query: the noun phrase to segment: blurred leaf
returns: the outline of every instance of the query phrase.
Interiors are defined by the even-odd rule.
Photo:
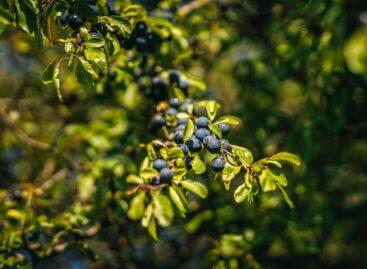
[[[156,225],[155,219],[153,218],[151,218],[149,223],[148,230],[149,235],[151,236],[154,241],[157,241],[158,239]]]
[[[182,187],[195,194],[201,198],[206,198],[206,197],[208,193],[206,186],[199,182],[194,181],[190,180],[182,180],[184,181],[180,181],[180,183],[182,186]]]
[[[130,219],[135,220],[140,220],[143,215],[145,208],[145,202],[144,204],[145,196],[145,192],[143,191],[139,191],[133,198],[130,203],[130,207],[128,211],[128,215]]]
[[[186,197],[183,193],[180,188],[174,185],[169,187],[169,193],[170,197],[174,204],[181,214],[183,216],[185,216],[185,213],[189,211],[189,205]]]
[[[58,97],[61,102],[63,101],[61,90],[60,79],[60,62],[62,61],[57,61],[55,65],[54,66],[53,70],[52,79],[55,89],[56,87],[57,95]]]
[[[270,157],[270,159],[275,160],[286,162],[287,162],[294,165],[299,166],[301,163],[300,159],[295,155],[290,153],[285,152],[281,152],[281,153],[276,154]]]
[[[42,79],[43,83],[48,84],[53,83],[53,73],[56,66],[58,62],[59,58],[59,56],[56,56],[47,66],[43,72],[42,77]]]
[[[144,184],[144,180],[141,178],[135,175],[132,174],[130,175],[126,178],[126,182],[128,183],[135,184]]]
[[[151,220],[153,217],[153,205],[151,202],[146,208],[144,212],[143,216],[141,220],[141,225],[146,228],[148,228],[149,224],[150,224]]]
[[[295,208],[294,204],[293,203],[290,199],[288,195],[285,191],[280,184],[277,184],[278,188],[280,189],[284,199],[286,201],[290,208],[293,208],[291,209]]]
[[[88,47],[89,48],[99,48],[104,46],[105,42],[103,39],[97,38],[92,38],[90,39],[85,42],[84,41],[84,46]]]
[[[213,124],[217,125],[221,123],[227,123],[227,124],[235,126],[235,125],[239,125],[240,121],[240,119],[236,117],[232,116],[224,116],[219,118],[215,121],[215,123]]]
[[[140,173],[140,177],[144,179],[151,179],[155,178],[159,176],[159,172],[156,170],[152,168],[146,167],[148,168],[144,168]]]
[[[158,224],[163,227],[165,227],[170,226],[174,218],[174,212],[169,198],[160,192],[159,191],[157,192],[153,192],[152,194],[154,206],[154,215],[157,220]]]

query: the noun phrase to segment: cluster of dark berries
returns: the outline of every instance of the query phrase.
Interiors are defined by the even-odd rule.
[[[183,117],[177,118],[177,123],[175,127],[176,131],[185,129],[186,123],[189,116],[190,109],[191,109],[193,105],[191,99],[186,99],[185,103],[181,100],[177,98],[171,98],[169,101],[169,107],[165,110],[162,112],[155,113],[151,121],[154,128],[158,128],[163,126],[166,125],[166,116],[170,117],[175,116],[179,113],[183,116],[187,117]]]
[[[216,154],[220,154],[222,150],[227,150],[225,151],[231,152],[231,147],[228,141],[224,139],[219,139],[214,133],[210,131],[209,127],[210,121],[207,117],[203,116],[196,119],[196,126],[194,134],[183,144],[183,137],[186,124],[184,125],[178,125],[175,130],[174,139],[176,143],[178,143],[181,148],[183,148],[185,153],[189,153],[191,152],[195,153],[201,151],[202,148],[204,148],[211,153]],[[224,169],[225,161],[223,157],[219,156],[212,160],[211,167],[214,171],[219,172]],[[221,130],[223,136],[229,133],[229,125],[225,123],[222,123],[216,126]]]
[[[141,92],[149,99],[156,101],[167,100],[169,96],[169,88],[174,86],[179,88],[186,94],[188,90],[188,82],[185,76],[181,75],[179,71],[174,70],[169,73],[168,80],[158,75],[152,76],[146,75],[140,76],[137,82],[140,93]],[[181,104],[181,103],[173,104],[172,103],[171,107],[177,110]],[[173,112],[172,110],[167,112],[169,113]],[[180,102],[181,101],[177,99]]]
[[[160,173],[158,177],[154,178],[151,182],[152,185],[158,185],[162,183],[169,183],[172,179],[174,176],[174,175],[173,171],[169,168],[168,169],[167,163],[165,160],[161,159],[156,159],[153,163],[153,168],[157,170]]]
[[[169,94],[168,88],[169,90],[169,88],[167,84],[163,78],[159,76],[149,77],[151,76],[141,76],[138,80],[137,82],[140,93],[141,91],[145,96],[146,98],[151,99],[154,101],[160,101],[168,98]]]
[[[121,34],[116,34],[121,46],[127,50],[130,50],[134,48],[140,53],[153,52],[161,45],[162,39],[154,32],[150,30],[145,22],[138,22],[129,37],[126,37]]]
[[[61,25],[68,25],[71,29],[76,30],[80,30],[78,29],[84,25],[84,24],[88,19],[83,17],[79,14],[75,14],[74,9],[70,7],[70,10],[65,12],[60,18],[60,21]],[[90,9],[96,16],[99,15],[104,15],[106,14],[102,14],[97,6],[97,0],[84,0],[87,5],[88,3],[88,5]],[[94,31],[97,31],[104,36],[107,32],[107,28],[104,23],[99,23],[91,22],[92,24],[92,29],[94,29]],[[109,16],[110,15],[116,15],[120,14],[114,9],[107,4],[107,8]]]
[[[186,168],[191,169],[192,154],[197,153],[204,149],[213,154],[217,154],[218,156],[212,160],[211,167],[215,172],[219,172],[223,170],[226,162],[222,156],[224,152],[231,152],[232,150],[230,143],[225,139],[220,139],[215,133],[210,130],[209,126],[211,123],[208,117],[202,116],[196,119],[194,133],[188,140],[184,142],[184,135],[188,119],[193,117],[190,112],[192,109],[192,103],[190,99],[184,104],[179,98],[173,98],[169,100],[169,107],[162,113],[158,113],[153,116],[152,122],[156,127],[160,127],[166,125],[167,116],[171,115],[175,116],[180,115],[177,118],[176,125],[172,127],[173,131],[172,135],[173,139],[183,151],[185,155]],[[230,130],[230,126],[226,123],[219,123],[216,127],[221,131],[222,136],[226,136]]]

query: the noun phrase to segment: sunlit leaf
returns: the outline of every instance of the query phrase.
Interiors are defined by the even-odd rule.
[[[159,191],[152,193],[153,198],[154,208],[154,215],[157,220],[158,224],[163,227],[167,227],[167,226],[171,225],[172,222],[174,217],[174,212],[170,200],[167,196],[163,194]]]
[[[180,181],[180,183],[182,186],[182,187],[195,194],[201,198],[205,198],[207,196],[208,192],[206,186],[199,182],[190,180],[182,180],[184,181]]]
[[[130,207],[128,211],[128,215],[130,219],[135,220],[140,220],[143,215],[145,209],[145,205],[144,201],[145,197],[145,192],[143,191],[139,191],[133,198],[130,203]]]

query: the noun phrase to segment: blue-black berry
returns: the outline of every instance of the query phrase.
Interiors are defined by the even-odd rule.
[[[178,88],[185,92],[187,92],[188,88],[188,82],[186,78],[183,78],[181,77],[177,85]]]
[[[210,131],[209,130],[204,128],[201,128],[197,130],[195,134],[195,137],[201,141],[202,143],[205,138],[206,137],[210,135]]]
[[[186,125],[187,121],[187,118],[179,118],[177,122],[177,125]]]
[[[171,72],[170,70],[169,77],[169,81],[171,84],[176,83],[178,83],[180,81],[180,77],[181,75],[179,71],[177,70],[172,70]]]
[[[180,99],[176,98],[172,98],[169,100],[169,104],[171,107],[178,108],[182,105],[182,101]]]
[[[192,164],[191,163],[193,159],[192,157],[185,157],[185,164],[186,168],[190,170],[191,168],[192,170]]]
[[[222,139],[221,142],[222,148],[227,151],[230,152],[232,152],[232,148],[229,142],[227,141],[229,140]]]
[[[209,121],[210,120],[206,117],[202,116],[201,118],[200,116],[197,120],[196,125],[198,129],[203,128],[204,128],[208,129]]]
[[[73,29],[79,29],[83,24],[84,23],[82,18],[79,16],[75,14],[71,15],[70,15],[68,19],[68,25]]]
[[[172,170],[168,168],[163,168],[160,172],[160,180],[165,183],[169,182],[172,178],[173,178],[174,174]]]
[[[165,123],[165,118],[160,114],[155,114],[152,119],[152,122],[153,126],[158,127],[160,127],[164,125]]]
[[[201,150],[202,146],[201,142],[194,136],[190,137],[186,142],[186,144],[191,152],[199,152]]]
[[[157,160],[153,161],[153,168],[159,171],[162,170],[162,169],[167,167],[167,164],[165,160],[161,159],[155,159]]]
[[[229,133],[230,127],[227,123],[221,123],[217,126],[221,131],[222,135],[227,135]]]
[[[138,22],[135,27],[134,30],[138,36],[144,36],[146,33],[148,29],[147,25],[145,24],[147,23],[142,22]]]
[[[188,146],[184,144],[180,144],[179,147],[183,150],[184,154],[186,154],[190,151],[189,150]]]
[[[176,115],[178,113],[177,109],[173,108],[169,108],[165,111],[166,115]]]
[[[215,137],[209,137],[206,142],[206,147],[209,152],[214,153],[218,153],[220,151],[221,147],[221,145],[220,140]]]
[[[183,143],[184,131],[185,130],[178,130],[175,134],[174,139],[177,144],[179,144]]]
[[[146,38],[144,37],[138,37],[137,39],[136,37],[136,42],[135,47],[137,51],[141,53],[145,52],[148,48],[148,42]]]
[[[70,16],[71,15],[67,12],[65,12],[60,18],[60,22],[62,25],[66,25],[66,23],[67,23]]]
[[[160,183],[160,178],[158,177],[154,178],[150,181],[151,186],[152,185],[159,185]]]
[[[211,167],[215,172],[219,172],[223,170],[225,165],[225,161],[224,158],[220,157],[219,157],[212,159]]]

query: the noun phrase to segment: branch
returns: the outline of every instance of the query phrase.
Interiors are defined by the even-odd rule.
[[[40,150],[48,152],[52,152],[57,155],[62,157],[72,169],[77,170],[81,170],[80,166],[76,164],[74,160],[73,160],[68,156],[62,152],[48,144],[42,141],[38,140],[35,139],[31,137],[23,130],[14,124],[10,117],[8,116],[4,110],[0,108],[0,113],[1,119],[9,128],[13,129],[20,141],[30,146]],[[1,104],[0,107],[2,107]]]
[[[189,14],[195,10],[198,9],[203,6],[213,1],[211,0],[195,0],[185,5],[178,9],[177,13],[180,18],[183,19]]]

